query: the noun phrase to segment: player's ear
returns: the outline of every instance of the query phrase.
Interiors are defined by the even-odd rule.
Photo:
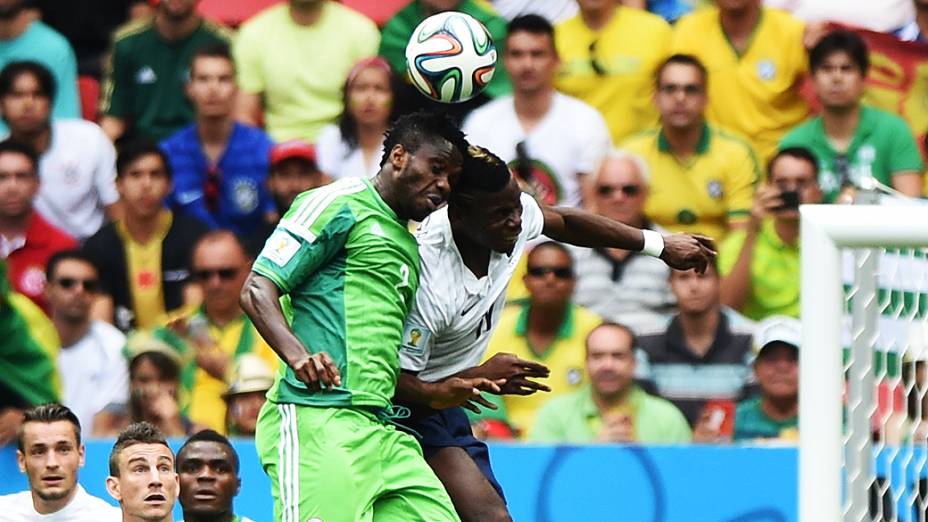
[[[395,172],[399,172],[404,168],[409,157],[409,153],[402,144],[397,144],[390,150],[389,160]]]
[[[119,502],[122,500],[118,479],[112,476],[108,476],[106,480],[106,489],[110,496]]]

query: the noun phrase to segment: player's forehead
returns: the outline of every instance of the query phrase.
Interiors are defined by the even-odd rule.
[[[77,444],[77,435],[76,430],[73,424],[67,421],[44,422],[26,422],[23,426],[23,438],[24,446],[28,447],[38,445],[44,445],[48,446],[66,443],[69,444]]]
[[[427,162],[437,161],[460,164],[462,160],[461,152],[449,141],[440,136],[432,136],[422,141],[417,148],[412,153],[414,157]]]
[[[121,463],[126,466],[137,464],[157,465],[162,463],[166,463],[173,466],[174,458],[172,451],[165,445],[158,443],[138,443],[124,448],[120,456]]]
[[[177,458],[179,467],[187,463],[193,461],[205,463],[210,463],[227,462],[231,464],[234,457],[230,448],[224,444],[214,441],[195,441],[186,445],[183,450],[179,453]]]

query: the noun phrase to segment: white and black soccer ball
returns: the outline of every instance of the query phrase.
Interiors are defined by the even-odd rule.
[[[437,101],[447,103],[463,102],[479,94],[493,77],[497,59],[497,50],[490,34],[483,24],[469,15],[454,10],[436,14],[422,21],[415,29],[406,47],[406,59],[410,79],[420,92]]]

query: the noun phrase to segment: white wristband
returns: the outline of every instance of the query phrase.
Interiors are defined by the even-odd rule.
[[[660,257],[664,249],[664,241],[662,236],[660,233],[650,230],[642,229],[642,232],[644,240],[644,245],[641,252],[652,257]]]

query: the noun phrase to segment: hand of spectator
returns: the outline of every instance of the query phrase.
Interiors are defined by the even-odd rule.
[[[478,367],[481,377],[492,380],[504,379],[508,382],[511,379],[517,377],[526,377],[547,378],[551,371],[543,364],[522,359],[515,355],[510,353],[497,353]]]
[[[634,426],[630,418],[626,415],[618,415],[614,414],[604,416],[602,428],[597,436],[597,440],[601,442],[612,442],[627,443],[635,441]]]
[[[441,409],[462,406],[476,413],[481,413],[478,404],[493,410],[497,407],[488,401],[480,395],[481,391],[500,393],[500,386],[504,380],[495,381],[483,378],[471,378],[451,377],[435,384],[430,393],[431,401],[429,406],[435,409]]]
[[[773,216],[778,208],[783,207],[783,201],[781,197],[781,191],[777,187],[765,184],[758,187],[755,194],[753,206],[751,212],[752,219],[758,224],[765,219]]]
[[[15,408],[10,407],[0,410],[0,447],[5,445],[16,439],[18,431],[24,416],[23,410]]]
[[[825,21],[816,21],[807,23],[804,30],[803,39],[803,43],[805,48],[810,50],[815,47],[818,43],[829,31],[829,24]]]
[[[724,438],[721,434],[720,430],[721,426],[720,422],[713,418],[713,411],[707,409],[702,412],[693,429],[693,442],[700,443],[714,443],[723,442]]]
[[[180,419],[180,409],[173,386],[165,385],[158,383],[150,383],[142,388],[142,406],[147,409],[150,416],[156,419],[161,423],[169,422]]]
[[[299,380],[308,386],[310,390],[317,391],[324,389],[330,389],[335,386],[341,386],[341,380],[340,373],[336,364],[327,353],[323,352],[312,354],[304,353],[300,359],[288,363]]]
[[[669,234],[664,236],[664,248],[660,258],[670,267],[679,270],[695,269],[699,273],[703,273],[711,260],[717,256],[713,240],[705,236],[694,234]]]
[[[221,380],[226,380],[228,370],[232,361],[232,357],[224,353],[215,346],[207,347],[197,343],[193,343],[196,353],[195,360],[198,366],[206,371],[211,377]]]

